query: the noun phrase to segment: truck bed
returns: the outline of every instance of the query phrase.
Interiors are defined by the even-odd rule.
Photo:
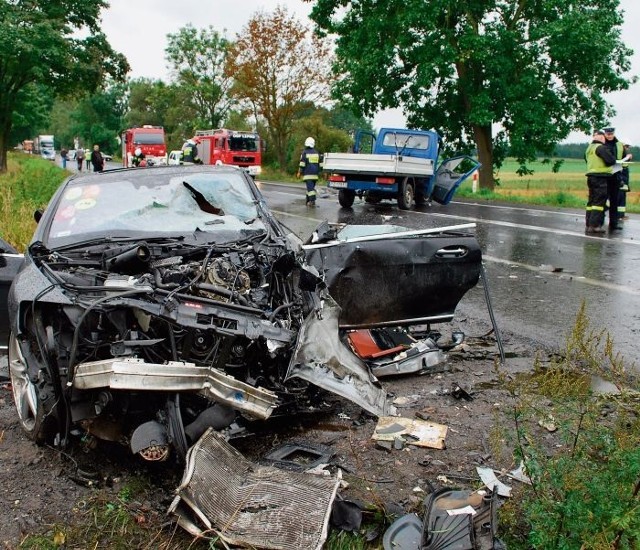
[[[434,174],[434,160],[424,158],[399,155],[365,154],[347,153],[325,153],[323,164],[323,171],[341,174],[359,174],[427,177]]]

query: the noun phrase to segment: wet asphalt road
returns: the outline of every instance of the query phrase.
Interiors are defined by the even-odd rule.
[[[357,199],[352,209],[341,209],[334,191],[319,187],[318,208],[310,209],[305,208],[303,186],[260,183],[262,192],[279,219],[304,239],[322,221],[363,224],[389,223],[416,229],[476,223],[474,231],[482,248],[492,306],[499,328],[553,347],[563,347],[568,331],[573,327],[578,310],[585,301],[592,329],[607,329],[614,341],[614,349],[624,357],[626,363],[640,369],[640,349],[636,344],[640,329],[640,216],[632,214],[622,231],[596,236],[584,234],[584,212],[579,210],[558,210],[456,201],[446,206],[437,205],[420,207],[411,211],[401,211],[392,203],[374,206]],[[489,317],[483,291],[474,288],[461,302],[457,312]]]

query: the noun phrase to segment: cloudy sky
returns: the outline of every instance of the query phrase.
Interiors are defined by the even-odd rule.
[[[306,21],[311,5],[298,0],[279,1],[275,0],[181,0],[177,2],[170,0],[110,0],[111,7],[103,13],[103,28],[112,46],[127,57],[132,68],[131,76],[169,79],[164,56],[167,35],[190,23],[198,29],[210,25],[220,32],[226,31],[227,37],[232,38],[241,30],[255,12],[260,11],[271,12],[279,5],[286,5],[289,12]],[[626,91],[612,94],[609,98],[617,110],[617,115],[609,122],[616,127],[618,137],[629,144],[640,145],[640,82]],[[635,50],[631,74],[640,75],[640,2],[636,0],[620,0],[620,4],[625,13],[625,23],[623,29],[623,39],[628,46]],[[374,126],[401,126],[405,123],[399,112],[389,111],[377,115],[374,119]],[[588,136],[581,134],[571,134],[567,141],[583,142],[588,140]]]

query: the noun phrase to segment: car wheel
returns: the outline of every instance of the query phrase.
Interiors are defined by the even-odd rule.
[[[351,208],[354,202],[355,196],[355,191],[346,189],[340,189],[338,195],[339,204],[345,208]]]
[[[9,341],[8,356],[9,368],[14,400],[21,426],[29,438],[40,444],[53,441],[54,431],[54,418],[45,415],[44,407],[40,400],[38,389],[31,379],[29,372],[29,367],[20,347],[17,337],[11,332]]]
[[[397,199],[398,207],[403,210],[407,210],[410,209],[413,203],[414,195],[414,189],[412,181],[408,178],[404,178],[400,185]]]

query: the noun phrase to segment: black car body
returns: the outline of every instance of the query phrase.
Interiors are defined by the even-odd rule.
[[[377,416],[393,412],[387,396],[363,361],[345,345],[339,334],[346,327],[375,327],[449,320],[460,297],[478,281],[482,256],[474,236],[461,229],[365,237],[333,229],[315,235],[314,241],[304,245],[271,215],[255,183],[238,168],[212,166],[174,166],[139,170],[115,170],[96,175],[74,175],[63,184],[49,203],[12,285],[8,301],[11,336],[9,342],[9,364],[17,409],[23,429],[36,441],[65,445],[74,433],[87,432],[99,438],[124,442],[148,460],[166,459],[172,447],[182,456],[206,429],[234,430],[248,421],[294,411],[309,399],[311,383],[354,401]],[[386,315],[369,313],[374,291],[376,308]],[[406,283],[419,280],[406,300]],[[443,284],[450,299],[433,294]],[[383,267],[384,276],[367,277]]]
[[[8,295],[13,280],[23,264],[24,256],[19,254],[17,250],[4,240],[0,238],[0,350],[6,349],[9,338],[10,326],[8,312]]]

